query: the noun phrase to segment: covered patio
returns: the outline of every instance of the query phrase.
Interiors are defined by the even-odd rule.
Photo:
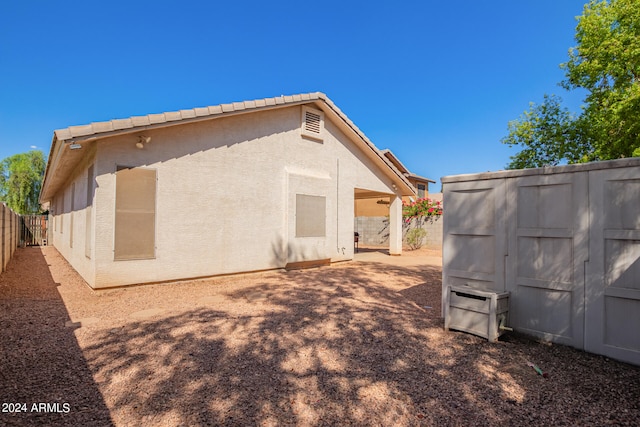
[[[388,243],[389,255],[394,256],[402,255],[402,198],[394,194],[356,188],[354,192],[355,207],[354,209],[356,217],[358,215],[357,206],[359,200],[377,200],[379,204],[388,207],[387,215],[389,219],[388,228]],[[357,229],[355,232],[359,232]]]

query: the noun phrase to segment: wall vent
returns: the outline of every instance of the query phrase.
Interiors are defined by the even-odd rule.
[[[320,115],[310,111],[305,111],[305,130],[320,135],[320,125],[321,119]]]
[[[321,141],[323,138],[322,134],[324,125],[324,112],[307,107],[303,107],[302,112],[302,136],[308,137],[317,140]]]

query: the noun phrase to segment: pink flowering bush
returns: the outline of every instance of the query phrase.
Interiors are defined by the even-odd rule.
[[[432,200],[427,198],[421,198],[412,203],[403,202],[403,219],[408,230],[405,235],[405,239],[410,248],[414,250],[420,248],[423,244],[427,236],[427,232],[423,227],[426,221],[432,222],[438,220],[443,213],[441,202]]]
[[[433,221],[439,219],[443,212],[442,206],[440,201],[434,201],[428,198],[421,198],[409,203],[403,201],[403,218],[406,223],[410,223],[412,219],[417,218],[426,219],[432,222]]]

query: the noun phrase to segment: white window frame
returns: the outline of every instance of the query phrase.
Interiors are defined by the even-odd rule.
[[[424,183],[418,183],[416,187],[417,187],[417,197],[420,198],[425,198],[427,195],[427,185]],[[423,193],[421,197],[420,194],[421,189],[420,186],[424,187],[422,189]]]

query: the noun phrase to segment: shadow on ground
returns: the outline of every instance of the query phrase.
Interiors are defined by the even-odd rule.
[[[517,338],[494,345],[471,335],[443,332],[440,314],[440,268],[431,267],[395,267],[379,263],[300,271],[271,276],[228,293],[225,307],[199,307],[154,321],[133,322],[116,329],[97,331],[93,344],[85,348],[90,365],[105,384],[125,381],[124,392],[110,396],[119,417],[158,424],[219,425],[446,425],[597,424],[605,420],[624,425],[640,414],[637,402],[640,393],[637,385],[627,388],[625,397],[605,386],[612,377],[625,378],[628,365],[600,362],[601,371],[590,382],[576,382],[576,376],[555,372],[553,381],[542,380],[525,363],[530,357],[542,364],[551,360],[569,370],[584,357],[593,364],[593,357],[564,347],[543,345]],[[583,403],[603,399],[613,405],[595,412]],[[575,395],[557,396],[556,385],[569,382]],[[638,371],[631,368],[632,380],[640,379]],[[393,278],[393,284],[385,283],[385,277]],[[606,387],[593,389],[593,382]]]
[[[221,291],[213,282],[199,282],[217,303],[194,302],[186,308],[176,302],[175,308],[153,318],[105,323],[79,330],[82,353],[70,332],[58,327],[34,333],[50,347],[58,334],[70,352],[68,365],[60,364],[60,371],[73,367],[79,381],[90,390],[86,396],[97,415],[104,414],[97,383],[116,425],[563,425],[635,424],[640,416],[640,369],[564,347],[545,345],[514,336],[494,345],[468,334],[443,332],[440,314],[440,268],[428,266],[396,266],[372,263],[352,263],[324,268],[256,276]],[[178,284],[100,295],[100,305],[109,307],[125,298],[171,296]],[[3,373],[36,388],[38,381],[14,364],[19,371],[3,366]],[[537,375],[526,363],[527,359],[554,368],[548,380]],[[55,324],[68,317],[61,306],[49,315]],[[8,329],[18,331],[22,324],[11,324]],[[63,373],[58,381],[70,381]]]
[[[0,401],[3,405],[0,415],[0,425],[77,425],[106,426],[113,425],[109,412],[74,335],[74,328],[64,326],[70,320],[64,303],[57,290],[57,285],[50,274],[47,261],[38,247],[17,250],[6,271],[0,277]],[[17,408],[22,412],[14,412]]]

